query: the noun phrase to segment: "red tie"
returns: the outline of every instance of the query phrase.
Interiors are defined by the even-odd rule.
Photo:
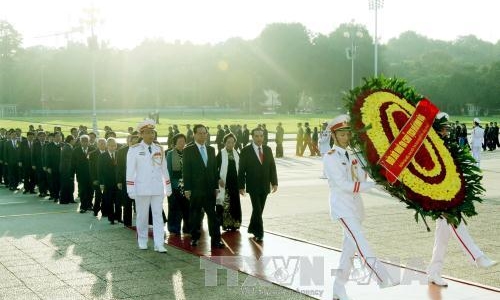
[[[259,152],[259,156],[261,164],[263,163],[264,157],[261,147],[258,147]]]

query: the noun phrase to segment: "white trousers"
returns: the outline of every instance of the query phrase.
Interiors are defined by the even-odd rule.
[[[468,231],[466,226],[461,222],[457,228],[448,224],[444,218],[440,218],[436,220],[436,225],[435,238],[433,252],[430,264],[428,268],[428,275],[441,275],[448,243],[451,235],[453,235],[457,240],[462,249],[468,258],[473,262],[478,258],[484,255],[484,254],[474,242]]]
[[[476,166],[479,167],[480,167],[481,154],[482,148],[481,146],[473,146],[472,149],[472,155],[473,157],[476,161]]]
[[[163,219],[162,215],[163,207],[163,200],[164,196],[160,195],[155,195],[153,196],[136,196],[135,200],[136,206],[137,215],[136,220],[136,224],[138,239],[138,244],[146,245],[148,241],[148,230],[149,208],[151,206],[153,222],[153,228],[154,246],[164,246],[165,237],[165,233]]]
[[[359,258],[363,260],[364,265],[371,277],[370,279],[375,279],[378,284],[385,283],[391,279],[383,263],[378,260],[365,237],[359,220],[355,218],[340,218],[339,220],[342,227],[344,236],[343,241],[342,252],[339,263],[339,271],[336,276],[333,289],[335,293],[342,291],[349,278],[353,264],[352,264],[354,255],[357,251]]]

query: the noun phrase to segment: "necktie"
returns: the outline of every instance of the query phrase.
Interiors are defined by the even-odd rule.
[[[349,162],[349,155],[347,151],[346,150],[345,155],[346,157]]]
[[[114,153],[111,153],[111,156],[113,164],[116,164],[115,156]]]
[[[258,147],[259,154],[259,158],[262,165],[264,158],[264,156],[262,150],[262,148],[260,147]]]
[[[205,151],[205,147],[203,146],[200,147],[200,152],[205,165],[206,167],[207,165],[207,155]]]
[[[152,152],[151,146],[148,146],[149,153],[151,154]]]

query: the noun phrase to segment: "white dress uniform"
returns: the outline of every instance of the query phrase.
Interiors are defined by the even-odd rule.
[[[481,153],[482,147],[484,140],[484,129],[478,126],[474,126],[473,130],[472,128],[471,139],[472,156],[477,161],[476,166],[479,167],[480,165]],[[479,123],[479,119],[475,118],[474,121],[475,122]]]
[[[321,156],[323,156],[331,149],[330,145],[330,141],[331,137],[330,130],[326,129],[322,131],[321,134],[319,141],[319,148]]]
[[[149,146],[143,141],[128,150],[127,157],[126,179],[127,187],[127,192],[130,198],[135,199],[137,214],[136,222],[138,238],[138,244],[141,249],[146,249],[148,240],[148,227],[149,207],[151,206],[153,221],[153,232],[155,249],[163,248],[164,242],[164,225],[162,216],[163,206],[163,200],[165,196],[171,196],[172,190],[169,175],[167,169],[167,164],[162,147],[153,143]]]
[[[436,228],[434,245],[432,257],[428,270],[428,274],[430,278],[435,278],[435,276],[441,276],[446,252],[450,236],[453,235],[457,240],[462,249],[466,255],[472,262],[476,262],[478,258],[482,257],[485,255],[474,242],[468,231],[466,226],[461,222],[457,228],[448,224],[444,218],[438,218],[436,221]]]
[[[330,189],[330,215],[333,220],[338,220],[343,228],[343,241],[342,252],[337,273],[333,287],[334,299],[346,299],[345,285],[349,279],[352,267],[352,260],[356,252],[362,258],[372,277],[382,287],[387,287],[395,284],[399,280],[393,281],[383,264],[378,260],[365,237],[361,225],[364,218],[364,209],[360,193],[367,191],[374,186],[374,182],[367,182],[367,173],[364,171],[352,152],[350,153],[334,144],[333,148],[323,157],[324,168],[328,181]]]

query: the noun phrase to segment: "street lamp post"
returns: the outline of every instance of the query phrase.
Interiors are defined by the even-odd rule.
[[[88,39],[88,45],[91,52],[91,66],[92,100],[92,122],[93,132],[95,132],[97,136],[99,136],[97,120],[96,103],[96,93],[95,70],[95,58],[96,52],[98,48],[98,42],[97,37],[95,33],[95,27],[99,21],[97,16],[98,12],[95,6],[85,10],[88,17],[88,19],[82,21],[89,26],[91,35]]]
[[[357,27],[352,21],[348,31],[344,32],[344,37],[349,38],[351,41],[351,46],[348,48],[346,48],[346,53],[347,59],[351,60],[351,90],[354,89],[354,62],[356,58],[357,52],[356,38],[362,38],[363,34]]]
[[[378,10],[382,8],[383,6],[383,0],[369,0],[369,8],[370,10],[374,10],[375,21],[374,42],[374,77],[376,78],[378,75],[378,37],[377,32],[378,14]]]

